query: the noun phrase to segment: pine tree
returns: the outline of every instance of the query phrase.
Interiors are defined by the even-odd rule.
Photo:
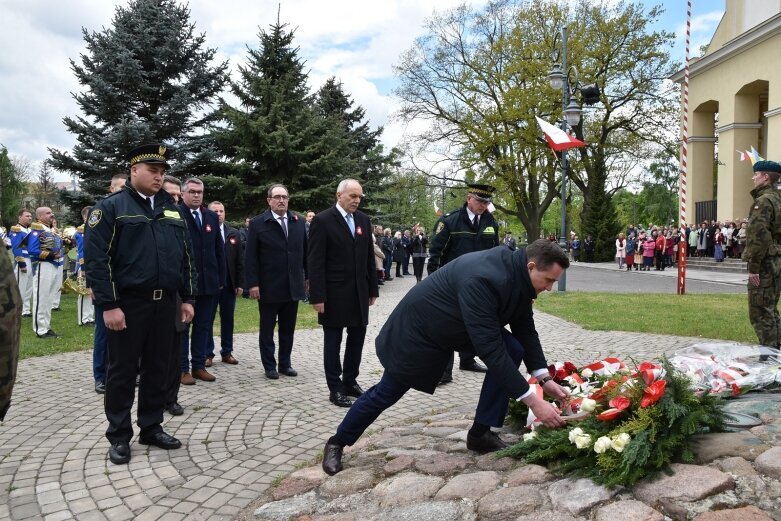
[[[0,225],[8,229],[17,222],[17,216],[22,204],[22,196],[25,190],[23,174],[16,167],[13,162],[9,157],[7,149],[0,144]]]
[[[77,142],[71,153],[49,148],[54,169],[79,177],[84,195],[76,204],[81,204],[105,193],[111,176],[127,169],[126,152],[143,143],[162,142],[175,150],[171,173],[185,172],[189,175],[203,175],[219,157],[208,131],[215,112],[212,106],[227,81],[227,62],[212,65],[215,49],[205,48],[205,34],[196,34],[188,8],[170,0],[132,0],[127,7],[117,7],[112,26],[98,33],[82,29],[87,50],[78,63],[71,59],[71,68],[85,91],[74,95],[82,115],[63,119],[69,132],[76,136]]]
[[[307,84],[308,76],[293,44],[294,34],[278,21],[267,32],[260,30],[260,48],[248,50],[247,64],[239,67],[240,81],[232,83],[232,91],[241,103],[239,109],[223,102],[222,115],[228,124],[221,140],[225,154],[233,159],[234,175],[226,180],[223,190],[240,212],[250,213],[258,210],[257,198],[265,199],[266,190],[272,183],[284,183],[291,193],[292,208],[320,210],[332,204],[338,180],[351,174],[348,143],[343,130],[332,118],[325,118],[318,114]]]

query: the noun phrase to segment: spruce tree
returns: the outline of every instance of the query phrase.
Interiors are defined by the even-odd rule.
[[[6,147],[0,145],[0,225],[8,229],[17,222],[18,212],[21,208],[22,204],[22,197],[25,191],[24,179],[21,172],[18,170],[9,156]]]
[[[98,33],[82,30],[87,49],[78,62],[71,60],[71,68],[85,91],[73,95],[81,111],[81,115],[63,119],[69,132],[76,136],[77,143],[71,152],[50,149],[52,167],[79,177],[84,196],[70,203],[80,205],[106,193],[110,178],[115,174],[127,170],[126,152],[143,143],[163,142],[174,150],[171,174],[204,175],[219,158],[208,131],[215,112],[212,106],[227,81],[227,62],[213,64],[215,50],[205,47],[205,35],[196,33],[187,7],[170,0],[132,0],[127,7],[117,7],[111,26]]]
[[[226,180],[224,190],[239,210],[248,214],[260,210],[257,199],[264,200],[267,188],[274,183],[285,183],[291,194],[291,207],[302,211],[306,209],[321,210],[333,204],[333,198],[339,179],[355,174],[347,137],[342,126],[333,118],[318,113],[314,96],[309,93],[304,63],[298,55],[299,49],[293,45],[294,33],[278,21],[268,32],[259,31],[259,49],[248,49],[247,64],[239,67],[240,81],[232,83],[232,90],[241,105],[237,108],[223,102],[222,114],[228,125],[221,138],[224,154],[233,159],[234,176]]]

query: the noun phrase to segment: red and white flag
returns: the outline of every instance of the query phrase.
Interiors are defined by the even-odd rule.
[[[585,146],[585,143],[568,134],[559,128],[537,117],[535,117],[539,125],[542,130],[549,145],[553,150],[559,152],[571,148]]]
[[[436,203],[436,202],[433,203],[434,207],[435,213],[437,216],[441,216],[442,214],[441,210],[439,208]]]

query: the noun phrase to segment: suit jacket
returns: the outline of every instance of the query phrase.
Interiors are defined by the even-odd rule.
[[[524,362],[530,372],[547,366],[533,319],[532,304],[537,295],[529,277],[525,248],[513,251],[501,245],[489,250],[465,254],[449,262],[411,289],[394,309],[376,339],[376,353],[387,371],[400,382],[420,391],[433,393],[454,350],[478,355],[505,390],[508,396],[518,398],[530,388],[506,351],[501,335],[502,328],[509,323],[512,333],[524,347]]]
[[[351,233],[346,221],[335,206],[315,215],[310,226],[308,259],[310,290],[310,304],[325,303],[325,312],[318,315],[318,320],[321,325],[335,327],[347,327],[364,326],[368,324],[368,307],[369,297],[379,297],[377,274],[375,268],[373,238],[371,224],[367,215],[359,211],[354,213],[355,238]]]
[[[307,238],[303,219],[293,212],[287,212],[288,235],[287,239],[275,213],[269,210],[251,220],[249,229],[245,257],[245,287],[249,288],[259,286],[261,303],[278,303],[303,300],[305,296],[305,289],[307,250]]]
[[[225,284],[225,248],[219,228],[219,219],[217,214],[204,207],[200,208],[202,219],[202,230],[198,230],[190,208],[183,204],[179,206],[188,227],[193,247],[194,263],[198,273],[198,296],[205,295],[218,295],[221,287]]]
[[[242,243],[239,231],[225,223],[225,241],[224,245],[225,249],[226,275],[226,284],[230,289],[235,291],[236,288],[244,288],[244,246]]]

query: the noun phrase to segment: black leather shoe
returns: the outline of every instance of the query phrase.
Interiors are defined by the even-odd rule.
[[[108,453],[110,461],[115,464],[127,464],[130,460],[131,453],[129,443],[126,441],[117,441],[119,442],[112,443]]]
[[[349,386],[344,384],[344,394],[354,397],[360,397],[364,392],[360,386],[357,383]]]
[[[96,381],[95,384],[95,392],[98,394],[105,394],[106,390],[105,387],[105,382],[100,381]]]
[[[183,414],[184,413],[184,409],[178,402],[174,402],[174,403],[166,405],[165,410],[174,416],[178,416]]]
[[[508,447],[508,445],[500,439],[498,435],[489,430],[481,436],[474,436],[468,433],[466,443],[467,449],[480,453],[488,453],[497,451]]]
[[[346,395],[339,391],[335,391],[330,393],[329,398],[330,402],[340,407],[350,407],[352,404],[352,402]]]
[[[265,371],[265,375],[268,379],[272,379],[274,380],[279,379],[279,373],[275,370],[271,369],[273,370],[269,370]]]
[[[290,377],[296,377],[298,374],[296,370],[295,370],[291,367],[292,368],[283,369],[278,372],[281,374]]]
[[[57,334],[52,330],[50,328],[47,332],[41,335],[40,334],[36,334],[38,338],[58,338],[61,336]]]
[[[487,372],[487,368],[481,364],[475,361],[471,361],[473,362],[465,364],[460,364],[460,369],[464,371],[478,372],[483,373]]]
[[[336,444],[325,443],[324,454],[322,465],[323,470],[329,475],[334,475],[343,469],[342,463],[341,461],[344,448]]]
[[[166,450],[176,449],[181,447],[181,442],[174,437],[162,431],[159,431],[154,433],[146,435],[142,434],[139,437],[139,442],[144,445],[153,445]]]
[[[449,383],[453,381],[452,374],[443,374],[438,384],[439,385],[443,385]]]

